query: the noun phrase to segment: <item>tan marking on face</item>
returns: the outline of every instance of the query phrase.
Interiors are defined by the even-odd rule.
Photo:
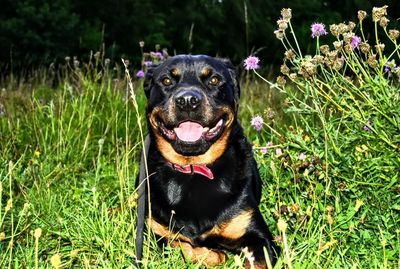
[[[150,124],[155,134],[156,141],[157,147],[160,152],[165,159],[172,163],[181,165],[200,164],[210,164],[214,162],[223,154],[226,148],[228,140],[231,130],[231,126],[233,122],[234,116],[230,109],[224,107],[223,109],[228,116],[228,118],[225,124],[225,129],[223,133],[219,139],[213,143],[207,151],[203,154],[195,156],[185,156],[180,154],[175,151],[171,145],[161,134],[158,129],[158,125],[156,121],[156,114],[160,112],[161,109],[157,108],[152,112],[149,117]]]
[[[247,228],[251,222],[251,218],[253,214],[253,209],[249,209],[243,211],[238,215],[231,219],[213,228],[200,236],[204,239],[210,236],[220,236],[228,239],[235,240],[241,238],[246,232]]]
[[[181,71],[178,69],[176,68],[172,68],[170,72],[172,76],[176,77],[180,75],[181,75]]]
[[[208,77],[210,75],[211,71],[211,69],[207,67],[204,67],[201,71],[201,76],[206,77]]]
[[[191,239],[179,233],[176,233],[169,230],[168,227],[165,226],[152,219],[149,218],[147,221],[148,221],[148,224],[152,231],[159,236],[168,240],[178,240],[191,243],[192,241]]]
[[[193,263],[196,263],[207,267],[211,266],[215,266],[220,264],[226,261],[226,257],[225,253],[221,251],[213,250],[203,247],[195,247],[190,244],[191,243],[177,241],[173,241],[171,244],[172,247],[181,249],[186,259]]]

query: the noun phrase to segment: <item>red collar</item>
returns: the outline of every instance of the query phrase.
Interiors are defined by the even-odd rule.
[[[214,180],[214,176],[212,172],[207,166],[202,164],[200,165],[187,165],[183,166],[176,164],[169,163],[170,167],[177,171],[186,174],[198,174],[202,175],[206,177],[210,180]]]

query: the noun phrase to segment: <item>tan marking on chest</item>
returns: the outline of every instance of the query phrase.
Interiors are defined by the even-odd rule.
[[[169,229],[169,228],[159,223],[153,219],[148,219],[148,224],[152,231],[159,236],[164,238],[168,240],[178,240],[186,242],[192,243],[192,240],[189,238],[179,233],[174,232],[170,230]]]
[[[253,214],[253,209],[243,211],[238,215],[229,220],[224,222],[221,224],[216,226],[210,230],[200,236],[204,239],[210,236],[220,236],[228,239],[235,240],[241,238],[246,232],[249,225],[251,221],[251,218]]]

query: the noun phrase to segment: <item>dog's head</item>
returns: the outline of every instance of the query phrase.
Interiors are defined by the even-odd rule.
[[[229,60],[215,58],[202,55],[195,56],[187,55],[179,55],[168,59],[160,65],[150,68],[146,75],[144,87],[148,101],[147,114],[150,132],[155,136],[158,148],[164,158],[173,163],[182,165],[193,164],[208,164],[214,162],[225,150],[232,126],[236,121],[236,117],[240,91],[234,68]]]

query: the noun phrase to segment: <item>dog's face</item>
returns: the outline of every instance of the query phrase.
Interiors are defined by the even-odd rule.
[[[144,86],[146,95],[148,99],[147,115],[149,124],[149,128],[156,138],[157,146],[164,158],[173,163],[182,165],[191,164],[205,164],[212,163],[224,152],[232,126],[236,119],[237,108],[240,92],[235,70],[230,61],[202,55],[197,56],[179,55],[168,59],[160,65],[152,68],[147,72]]]

